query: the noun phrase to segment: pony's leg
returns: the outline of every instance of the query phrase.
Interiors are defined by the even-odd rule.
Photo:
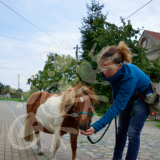
[[[60,139],[55,136],[53,144],[53,156],[52,160],[56,160],[56,153],[60,145]]]
[[[76,156],[77,146],[77,140],[78,134],[71,134],[70,132],[70,139],[72,151],[72,160],[76,160],[77,154]]]
[[[38,131],[34,134],[36,135],[38,148],[39,152],[38,150],[39,155],[43,155],[44,154],[42,142],[41,144],[41,137],[40,139],[41,135],[41,133],[42,132]]]
[[[56,154],[58,147],[59,149],[61,139],[60,132],[60,127],[58,126],[59,127],[54,127],[52,124],[48,125],[51,127],[51,130],[52,128],[54,132],[51,146],[50,151],[54,153],[53,154],[52,160],[56,160]]]

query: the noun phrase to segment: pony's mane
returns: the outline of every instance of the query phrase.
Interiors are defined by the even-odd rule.
[[[63,94],[61,102],[60,111],[62,114],[63,116],[64,114],[66,104],[67,105],[72,105],[76,103],[75,101],[75,97],[77,101],[77,98],[79,102],[79,98],[83,95],[82,94],[88,95],[89,96],[91,101],[93,105],[93,106],[97,103],[98,103],[96,96],[92,88],[91,90],[90,87],[85,86],[82,82],[79,82],[78,84],[74,86],[67,89]]]

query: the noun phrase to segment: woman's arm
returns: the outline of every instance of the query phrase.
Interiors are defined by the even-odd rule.
[[[114,99],[113,104],[108,110],[102,118],[93,124],[92,125],[93,129],[94,127],[95,133],[99,131],[112,121],[126,106],[130,98],[134,92],[135,91],[136,83],[137,82],[134,82],[133,78],[128,78],[128,79],[121,83],[118,93],[115,100]]]

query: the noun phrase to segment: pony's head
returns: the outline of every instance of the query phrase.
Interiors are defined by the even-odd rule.
[[[91,120],[93,115],[94,109],[94,105],[98,102],[92,86],[88,87],[87,87],[81,83],[78,84],[73,87],[69,88],[64,94],[62,98],[61,113],[64,113],[65,110],[65,115],[63,116],[73,116],[77,120],[80,129],[85,131],[86,130],[90,128]]]

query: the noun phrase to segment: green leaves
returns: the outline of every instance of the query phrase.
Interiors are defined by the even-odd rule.
[[[137,37],[139,37],[140,32],[141,28],[134,29],[132,25],[130,20],[128,21],[124,21],[124,18],[120,17],[121,24],[118,26],[107,21],[108,13],[103,15],[102,11],[104,7],[104,4],[100,4],[100,2],[95,0],[91,0],[91,3],[86,5],[87,9],[87,16],[82,18],[82,27],[78,29],[80,29],[81,34],[82,58],[81,63],[82,61],[81,67],[78,72],[82,76],[78,77],[88,85],[93,84],[95,90],[98,95],[103,95],[107,97],[112,101],[111,88],[105,84],[103,79],[101,77],[100,70],[98,73],[97,63],[96,65],[95,59],[98,59],[98,55],[101,50],[108,45],[109,46],[113,45],[117,45],[121,41],[125,41],[129,48],[132,54],[132,63],[134,64],[146,73],[150,77],[153,82],[160,82],[160,58],[153,60],[149,60],[146,55],[146,50],[141,47],[138,42]],[[106,108],[106,104],[100,102],[100,106]],[[96,47],[93,46],[96,44]]]
[[[38,73],[37,75],[33,77],[28,79],[28,84],[30,84],[38,89],[38,90],[43,91],[54,92],[54,93],[66,90],[66,87],[71,87],[67,85],[70,84],[68,83],[74,82],[76,73],[76,60],[70,56],[69,55],[67,56],[63,55],[61,56],[57,54],[50,53],[48,57],[48,59],[45,63],[45,65],[43,71],[38,71]]]

